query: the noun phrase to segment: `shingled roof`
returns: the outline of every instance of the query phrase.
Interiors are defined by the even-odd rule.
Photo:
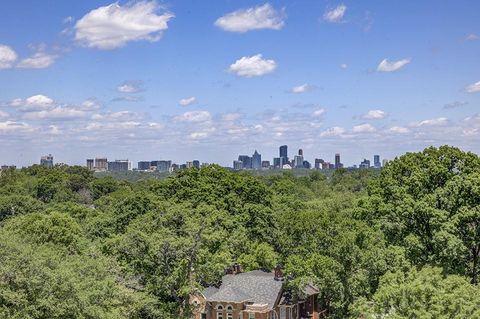
[[[211,294],[212,290],[204,291],[204,295],[208,301],[238,303],[247,301],[256,304],[267,304],[269,309],[273,309],[278,297],[282,290],[282,282],[274,279],[274,273],[258,270],[232,275],[225,275],[222,279],[222,284],[216,293]]]

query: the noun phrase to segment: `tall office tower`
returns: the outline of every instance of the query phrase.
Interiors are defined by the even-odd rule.
[[[192,163],[193,167],[196,168],[200,168],[200,161],[198,160],[193,160]]]
[[[252,157],[251,157],[247,155],[239,155],[238,160],[239,162],[240,160],[243,164],[243,168],[246,169],[251,169],[252,167]]]
[[[280,157],[277,157],[273,158],[273,167],[274,169],[278,169],[281,168],[281,159]]]
[[[265,169],[269,169],[270,167],[270,161],[266,160],[267,161],[262,161],[262,168]]]
[[[381,168],[380,156],[378,155],[374,155],[374,167],[377,168]]]
[[[322,159],[316,158],[315,160],[315,164],[314,164],[315,169],[322,169],[322,165],[324,162],[324,160]]]
[[[243,163],[242,161],[234,160],[233,163],[233,169],[236,170],[242,170],[243,168]]]
[[[131,169],[130,162],[127,160],[116,160],[112,162],[108,162],[108,171],[120,172],[121,171],[127,171]]]
[[[370,160],[365,159],[360,163],[359,168],[362,169],[366,169],[370,168]]]
[[[252,156],[252,169],[256,169],[257,170],[262,168],[262,165],[261,154],[258,153],[256,149],[254,153]]]
[[[307,169],[311,169],[311,165],[309,161],[304,160],[303,163],[303,167]]]
[[[388,163],[389,161],[387,159],[383,159],[382,162],[382,167],[385,167]]]
[[[281,147],[280,145],[279,152],[279,157],[287,157],[288,159],[288,146],[286,145],[282,145]]]
[[[157,161],[157,165],[156,166],[158,171],[169,171],[171,166],[171,160],[159,160],[161,161]]]
[[[87,162],[87,169],[92,170],[94,170],[94,159],[87,159],[86,164]]]
[[[299,155],[295,155],[294,158],[294,162],[292,166],[295,168],[303,168],[303,160],[304,162],[303,156]]]
[[[137,166],[138,170],[145,171],[146,171],[150,170],[151,162],[149,161],[139,161]]]
[[[193,161],[187,161],[186,164],[186,168],[193,168]]]
[[[301,156],[303,156],[303,150],[301,149],[298,150],[298,155]]]
[[[106,171],[108,167],[108,162],[107,158],[95,158],[95,162],[94,169],[97,171]]]
[[[40,160],[40,165],[47,167],[53,167],[53,156],[51,154],[47,154],[49,155],[42,156]]]
[[[341,154],[337,153],[335,155],[335,168],[338,169],[342,167],[343,165],[341,164],[340,155]]]

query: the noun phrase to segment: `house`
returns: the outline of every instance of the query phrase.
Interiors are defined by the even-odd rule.
[[[223,275],[221,287],[208,287],[202,292],[192,296],[190,302],[194,307],[194,319],[308,319],[319,319],[319,313],[317,301],[319,290],[312,285],[307,285],[304,289],[305,299],[294,301],[290,291],[285,289],[282,272],[278,267],[273,271],[256,270],[243,273],[237,263]]]

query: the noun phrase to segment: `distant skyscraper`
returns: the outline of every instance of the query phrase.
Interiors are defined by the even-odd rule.
[[[151,162],[149,161],[140,161],[137,166],[138,170],[145,171],[146,171],[150,170]]]
[[[270,161],[266,160],[267,161],[262,161],[262,168],[266,169],[270,168]]]
[[[252,167],[252,157],[251,157],[247,155],[239,155],[238,160],[239,162],[240,160],[243,164],[243,168],[246,169],[251,169]]]
[[[257,151],[256,149],[254,153],[252,156],[252,169],[261,169],[262,167],[261,153],[260,155]]]
[[[366,169],[370,168],[370,160],[365,159],[360,163],[359,168],[362,169]]]
[[[171,164],[171,160],[159,160],[161,161],[157,161],[157,165],[156,166],[158,171],[163,171],[161,172],[169,171],[172,163]]]
[[[97,171],[106,171],[108,167],[108,162],[107,158],[95,158],[95,162],[94,169]]]
[[[303,163],[303,167],[307,169],[311,169],[311,165],[309,161],[304,160]]]
[[[386,165],[389,161],[387,159],[383,159],[382,162],[382,167],[385,167]]]
[[[374,167],[377,168],[381,168],[380,156],[378,155],[374,155]]]
[[[116,160],[112,162],[108,162],[108,171],[120,172],[121,171],[126,171],[130,170],[130,162],[127,160]]]
[[[294,161],[293,166],[295,168],[303,168],[303,156],[299,155],[295,155],[294,157]]]
[[[315,169],[322,169],[322,165],[324,162],[324,160],[322,159],[316,158],[315,160],[315,164],[314,164]]]
[[[41,157],[40,161],[40,165],[47,167],[53,167],[53,156],[51,154],[47,154],[49,155],[43,156]]]
[[[303,150],[301,149],[298,150],[298,155],[301,156],[303,156]]]
[[[281,147],[280,145],[279,152],[279,156],[282,157],[287,157],[288,159],[288,146],[286,145],[282,145]]]
[[[337,169],[342,168],[343,165],[341,163],[340,155],[341,154],[337,153],[335,155],[335,168]]]
[[[193,160],[192,163],[193,167],[196,168],[200,168],[200,161],[198,160]]]
[[[94,170],[94,159],[87,159],[87,169],[92,170]]]
[[[281,168],[281,158],[279,157],[275,157],[273,160],[273,165],[274,169],[278,169]]]
[[[233,162],[233,169],[236,170],[242,170],[243,168],[243,162],[241,161],[236,160],[234,161]]]

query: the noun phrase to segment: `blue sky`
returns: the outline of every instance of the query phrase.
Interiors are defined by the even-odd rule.
[[[480,144],[480,1],[306,1],[266,2],[252,1],[118,1],[3,1],[0,5],[0,146],[0,163],[26,165],[37,162],[42,154],[53,153],[57,162],[83,164],[87,157],[106,156],[110,159],[127,158],[131,160],[170,159],[179,162],[195,159],[227,165],[240,154],[252,154],[256,148],[266,160],[278,155],[278,145],[289,144],[291,156],[301,146],[307,159],[322,158],[333,162],[334,153],[341,152],[344,163],[350,166],[376,154],[388,158],[431,145],[450,144],[479,153]]]

